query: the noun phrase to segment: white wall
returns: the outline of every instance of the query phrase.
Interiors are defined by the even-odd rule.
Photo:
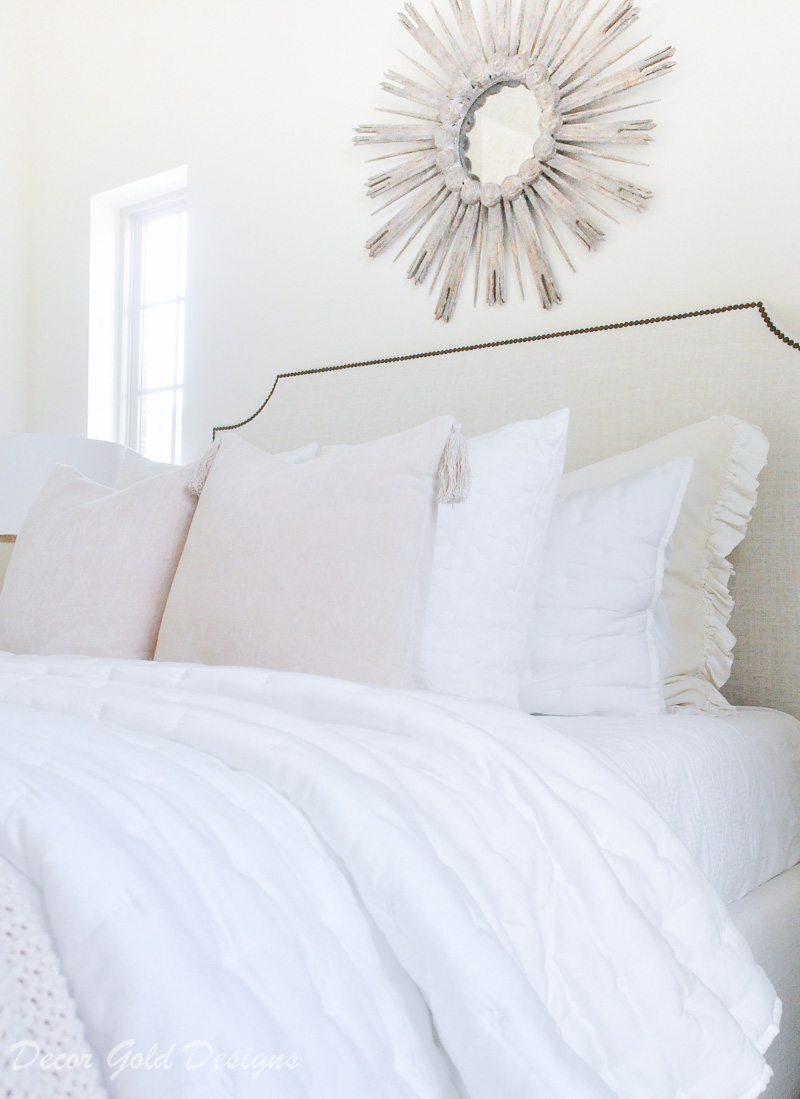
[[[641,6],[654,49],[673,43],[679,50],[679,66],[670,77],[648,88],[663,101],[652,109],[660,124],[645,178],[658,197],[644,216],[622,216],[599,255],[577,254],[578,274],[563,276],[564,304],[546,315],[532,299],[489,310],[462,300],[449,327],[433,321],[434,299],[405,280],[403,261],[369,260],[362,244],[376,224],[363,193],[367,154],[351,146],[352,126],[380,118],[373,109],[386,101],[377,88],[386,68],[408,68],[397,53],[411,43],[395,18],[400,0],[294,0],[69,0],[17,0],[28,15],[34,46],[29,69],[33,90],[28,425],[31,430],[86,431],[89,196],[184,163],[190,167],[190,239],[187,337],[186,458],[203,450],[213,425],[247,416],[265,396],[275,372],[764,298],[780,326],[800,334],[800,206],[796,198],[800,158],[800,68],[796,60],[800,13],[797,1],[646,0]]]
[[[26,415],[25,335],[26,331],[26,238],[27,228],[25,136],[27,116],[23,56],[25,38],[20,6],[12,0],[0,0],[0,432],[24,430]]]

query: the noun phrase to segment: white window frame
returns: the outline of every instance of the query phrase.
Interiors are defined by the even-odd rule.
[[[117,400],[118,412],[118,438],[134,450],[141,452],[141,400],[147,393],[172,391],[174,395],[170,462],[179,463],[181,456],[175,444],[182,434],[176,419],[179,405],[178,394],[184,391],[184,381],[156,389],[145,389],[140,386],[142,311],[148,307],[142,301],[143,274],[142,265],[142,245],[143,229],[146,224],[168,214],[187,211],[187,191],[184,189],[120,209],[120,232],[121,244],[119,251],[121,265],[118,279],[121,295],[119,315]],[[185,289],[172,301],[185,303]]]
[[[90,206],[90,230],[87,437],[122,443],[128,443],[130,393],[127,386],[128,375],[123,367],[125,351],[125,333],[124,314],[127,307],[128,283],[124,277],[124,242],[123,224],[125,212],[152,203],[164,203],[174,196],[187,193],[189,167],[183,166],[92,196]]]

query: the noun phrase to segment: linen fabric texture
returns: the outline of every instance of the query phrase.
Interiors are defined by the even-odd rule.
[[[96,484],[69,467],[57,467],[30,509],[18,537],[0,596],[0,649],[22,654],[77,654],[113,658],[152,659],[161,618],[197,502],[185,490],[186,473],[182,470],[159,475],[120,491]]]
[[[205,484],[165,610],[155,660],[266,667],[278,670],[306,672],[395,687],[413,687],[433,558],[440,459],[453,427],[452,417],[439,417],[421,426],[381,440],[330,453],[312,461],[291,465],[233,435],[223,438]]]
[[[663,596],[672,631],[672,646],[665,684],[665,700],[668,711],[678,708],[715,715],[733,712],[721,692],[731,673],[735,638],[728,626],[734,603],[728,587],[733,569],[727,557],[744,538],[756,501],[758,478],[767,461],[769,442],[758,427],[731,416],[718,416],[678,430],[648,444],[565,475],[559,491],[566,496],[587,489],[603,487],[679,457],[690,456],[695,464],[673,538],[671,558],[665,572]]]
[[[418,686],[470,698],[491,700],[517,708],[529,620],[532,612],[546,532],[565,457],[569,412],[565,409],[544,418],[516,423],[467,441],[472,479],[470,498],[457,507],[441,506],[438,514],[432,578],[416,680]]]
[[[667,554],[692,470],[692,459],[679,459],[603,489],[589,489],[556,499],[546,541],[535,611],[529,622],[527,667],[523,677],[519,706],[527,712],[554,715],[624,715],[665,713],[664,680],[670,649],[669,622],[661,600]]]

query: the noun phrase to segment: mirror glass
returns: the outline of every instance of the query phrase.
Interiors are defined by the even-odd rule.
[[[483,103],[474,109],[474,126],[464,131],[467,158],[472,164],[464,167],[475,173],[482,183],[492,181],[500,184],[508,176],[516,173],[522,163],[533,155],[532,147],[539,134],[539,120],[542,113],[535,96],[525,85],[509,86],[500,85],[496,93],[487,95]]]

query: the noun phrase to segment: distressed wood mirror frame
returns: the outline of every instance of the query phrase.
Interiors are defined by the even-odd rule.
[[[632,0],[610,7],[610,0],[498,0],[481,0],[480,18],[469,0],[449,0],[449,22],[433,7],[437,31],[408,2],[399,19],[438,71],[407,56],[424,80],[389,71],[381,88],[411,104],[410,109],[380,109],[412,121],[359,126],[355,143],[399,147],[374,159],[398,161],[367,180],[368,197],[386,200],[381,210],[398,203],[398,209],[365,244],[373,258],[401,241],[400,255],[427,229],[407,274],[419,285],[431,277],[432,288],[443,275],[435,316],[450,321],[470,260],[475,274],[475,302],[483,276],[488,305],[506,301],[507,260],[510,256],[524,298],[523,261],[527,260],[541,305],[547,310],[562,299],[546,248],[554,246],[575,271],[563,239],[565,229],[591,251],[606,237],[595,215],[616,221],[607,207],[615,202],[641,212],[652,197],[651,191],[606,171],[603,161],[639,164],[614,149],[651,142],[654,120],[618,116],[654,101],[631,102],[630,92],[674,68],[672,47],[633,62],[622,60],[643,44],[644,38],[625,46],[620,41],[640,18]],[[535,96],[540,112],[538,133],[531,135],[531,155],[503,180],[481,179],[473,170],[467,152],[475,115],[487,99],[507,87],[525,87]]]

